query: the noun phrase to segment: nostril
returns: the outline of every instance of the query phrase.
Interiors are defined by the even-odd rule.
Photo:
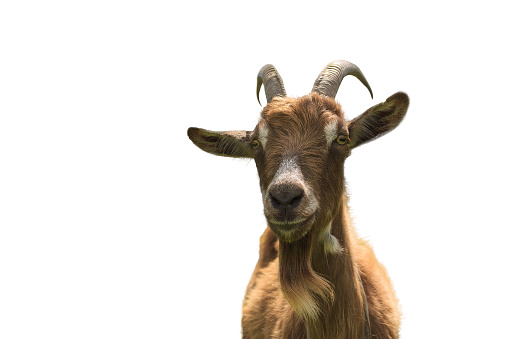
[[[269,192],[270,200],[273,207],[277,209],[281,209],[285,208],[290,209],[296,208],[301,202],[304,195],[304,191],[300,186],[279,185],[272,188]]]
[[[295,197],[289,202],[288,206],[293,208],[297,207],[300,203],[302,199],[303,195],[304,194],[301,194]]]
[[[273,207],[277,209],[281,209],[283,206],[281,202],[275,197],[274,197],[272,193],[269,193],[270,197],[270,200]]]

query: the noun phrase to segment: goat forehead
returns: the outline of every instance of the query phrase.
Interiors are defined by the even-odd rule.
[[[326,160],[329,152],[323,128],[321,132],[317,130],[299,135],[275,131],[271,130],[272,134],[269,134],[267,145],[265,149],[267,168],[266,174],[270,177],[277,176],[276,172],[283,172],[298,167],[303,170],[304,177],[314,176],[313,173],[318,172]],[[288,162],[290,158],[292,162]]]
[[[330,146],[331,142],[337,137],[338,131],[346,129],[346,124],[337,116],[328,112],[317,117],[311,118],[296,114],[293,116],[277,117],[273,117],[263,120],[258,127],[258,138],[265,149],[270,148],[278,152],[282,152],[285,150],[311,150],[315,148],[321,148]]]
[[[338,131],[343,130],[346,125],[340,105],[332,99],[314,94],[300,98],[283,98],[277,97],[264,108],[261,115],[261,119],[257,127],[257,137],[262,145],[265,153],[266,165],[262,175],[269,178],[275,175],[283,159],[294,156],[297,164],[302,167],[305,177],[319,171],[319,167],[324,165],[332,142],[337,136]]]
[[[329,132],[331,129],[331,121],[336,128],[346,124],[343,115],[340,105],[333,100],[316,94],[311,95],[299,98],[276,98],[264,108],[261,114],[261,120],[267,128],[274,131],[276,135],[280,132],[283,134],[288,134],[297,135],[304,134],[309,136],[315,130],[319,136],[325,135],[324,130],[325,126],[329,125]]]

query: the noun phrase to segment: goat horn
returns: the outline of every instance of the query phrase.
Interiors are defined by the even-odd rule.
[[[360,69],[355,65],[347,61],[337,60],[328,64],[319,75],[314,84],[312,91],[330,97],[334,98],[344,77],[348,75],[352,75],[359,79],[366,87],[369,91],[373,99],[373,93],[366,79]]]
[[[279,74],[273,65],[268,64],[262,67],[257,77],[257,99],[261,106],[259,95],[260,90],[262,83],[264,86],[265,92],[268,104],[275,96],[280,96],[285,97],[286,93],[281,76]]]

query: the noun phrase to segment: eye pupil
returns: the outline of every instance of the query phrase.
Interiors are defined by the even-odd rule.
[[[343,145],[347,143],[348,141],[348,137],[344,136],[338,136],[337,141],[339,144]]]
[[[257,149],[260,145],[260,142],[258,140],[254,140],[251,142],[253,149]]]

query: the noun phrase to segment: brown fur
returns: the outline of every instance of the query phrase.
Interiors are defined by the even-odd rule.
[[[279,242],[269,227],[261,239],[260,260],[247,289],[243,307],[243,338],[308,338],[352,338],[363,338],[365,322],[364,309],[360,283],[364,285],[369,310],[372,335],[377,338],[397,338],[400,318],[396,298],[385,270],[377,260],[371,248],[353,232],[346,204],[343,171],[343,162],[349,151],[339,148],[327,153],[323,132],[326,122],[334,118],[338,119],[340,127],[346,125],[340,106],[332,99],[314,94],[298,99],[276,98],[262,111],[262,118],[270,127],[271,132],[266,152],[256,154],[262,189],[266,189],[272,179],[283,156],[293,152],[299,155],[299,163],[308,182],[319,194],[320,213],[311,231],[295,242]],[[341,253],[325,254],[318,236],[326,225],[327,220],[333,220],[331,234],[338,239],[342,249]]]
[[[371,247],[356,234],[349,216],[344,176],[344,162],[354,147],[374,139],[396,127],[402,119],[408,107],[408,97],[402,93],[393,94],[385,103],[374,106],[359,117],[349,122],[345,120],[340,106],[335,100],[315,93],[299,98],[275,98],[262,110],[260,122],[254,132],[214,132],[193,128],[187,132],[196,145],[208,152],[221,155],[253,157],[257,164],[265,210],[269,226],[261,237],[259,259],[247,288],[243,304],[242,326],[244,339],[269,338],[325,338],[365,338],[369,330],[372,338],[397,338],[399,334],[400,317],[398,302],[385,269],[376,258]],[[316,196],[317,209],[296,208],[289,220],[308,218],[291,233],[282,232],[279,225],[270,221],[274,214],[268,192],[284,159],[293,159],[303,176],[305,191],[303,200],[310,206],[312,200],[308,195]],[[351,141],[347,144],[333,143],[328,145],[324,129],[331,121],[336,123],[338,135],[347,135]],[[259,137],[261,126],[269,131],[266,146],[247,149],[246,145]]]

